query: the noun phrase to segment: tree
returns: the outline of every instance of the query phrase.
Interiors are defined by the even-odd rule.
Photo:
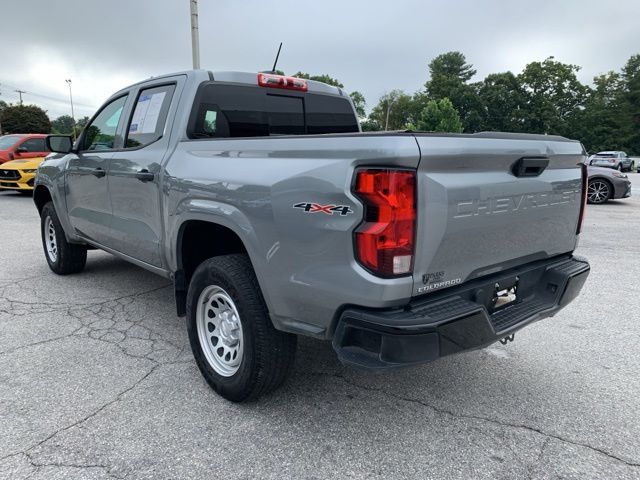
[[[359,118],[364,118],[366,115],[366,103],[365,98],[362,93],[358,92],[359,91],[350,92],[350,96],[354,106],[356,113]]]
[[[0,113],[6,108],[9,106],[7,103],[1,100],[0,101]]]
[[[484,130],[494,131],[517,132],[522,131],[524,122],[523,115],[523,108],[525,101],[525,93],[517,77],[511,72],[489,74],[480,85],[478,92],[482,103],[485,107],[483,125]]]
[[[462,53],[455,51],[439,55],[429,63],[429,79],[425,85],[427,97],[431,100],[437,100],[448,98],[459,113],[466,131],[473,132],[482,129],[484,107],[478,93],[479,84],[468,84],[469,80],[475,75],[476,71],[471,64],[466,63],[466,58]]]
[[[636,54],[630,58],[622,69],[621,80],[621,95],[622,129],[625,147],[629,152],[636,155],[640,154],[640,54]]]
[[[51,133],[51,123],[45,111],[34,105],[12,105],[3,109],[0,115],[0,122],[4,133]]]
[[[299,71],[293,75],[294,77],[317,81],[341,88],[344,88],[344,85],[338,80],[326,74],[320,75],[311,75],[304,72]]]
[[[623,148],[623,139],[620,134],[622,127],[622,121],[620,99],[620,90],[621,86],[620,75],[613,72],[594,77],[594,88],[587,88],[587,95],[583,109],[579,109],[569,116],[569,123],[567,135],[573,138],[578,138],[589,152]]]
[[[554,57],[550,57],[541,62],[533,62],[528,64],[518,78],[525,91],[525,108],[524,129],[529,132],[565,135],[570,132],[570,118],[578,109],[582,107],[586,98],[587,90],[577,79],[576,74],[580,69],[578,65],[565,64],[554,60]]]
[[[74,122],[72,117],[68,115],[64,115],[57,118],[51,122],[51,125],[53,133],[62,134],[66,134],[71,135],[73,131],[74,126]]]
[[[430,100],[424,109],[421,113],[416,125],[418,130],[440,132],[448,132],[459,133],[463,131],[463,124],[457,111],[451,102],[447,97],[439,100]]]
[[[88,124],[90,119],[88,116],[84,116],[76,121],[76,126],[81,129],[83,129]]]
[[[413,108],[413,97],[400,90],[394,90],[381,97],[378,103],[372,110],[368,120],[379,126],[383,130],[405,130],[409,124],[415,123],[415,119],[412,116]]]

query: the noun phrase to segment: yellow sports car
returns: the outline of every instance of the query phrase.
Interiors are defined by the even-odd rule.
[[[44,157],[38,157],[27,159],[19,159],[0,164],[0,190],[4,190],[8,189],[22,191],[20,192],[28,193],[32,191],[34,187],[34,180],[37,169],[44,159]]]

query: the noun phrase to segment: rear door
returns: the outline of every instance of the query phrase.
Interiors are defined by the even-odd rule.
[[[418,228],[414,274],[414,293],[425,293],[533,261],[572,251],[576,245],[576,231],[581,201],[581,169],[579,165],[584,159],[581,143],[551,137],[545,141],[542,136],[483,135],[461,137],[418,135],[417,140],[422,153],[418,173]]]
[[[121,134],[123,119],[123,112],[129,95],[124,94],[108,102],[98,113],[85,129],[79,140],[77,153],[71,153],[66,171],[67,207],[71,224],[77,233],[106,247],[114,248],[115,240],[111,230],[112,211],[108,193],[107,174],[114,149],[121,144]]]
[[[161,253],[162,227],[160,205],[160,179],[162,172],[162,161],[168,150],[171,126],[166,118],[173,118],[185,77],[177,76],[172,78],[165,78],[160,81],[143,85],[133,93],[135,100],[127,116],[124,132],[124,147],[113,153],[108,176],[111,206],[113,214],[112,229],[117,238],[116,250],[154,266],[161,267],[163,263]]]

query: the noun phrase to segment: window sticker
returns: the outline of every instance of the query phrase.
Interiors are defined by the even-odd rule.
[[[160,112],[166,92],[159,92],[152,94],[144,94],[139,97],[134,113],[129,130],[129,134],[134,134],[155,133]]]

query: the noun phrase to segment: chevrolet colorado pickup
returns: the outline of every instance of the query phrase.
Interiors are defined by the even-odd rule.
[[[149,79],[116,92],[97,113],[74,144],[66,136],[48,136],[47,144],[53,152],[38,169],[33,198],[40,214],[44,255],[52,271],[63,275],[82,271],[90,248],[99,248],[172,280],[179,316],[186,315],[188,334],[197,365],[212,388],[232,402],[255,398],[279,386],[292,366],[298,334],[331,341],[342,363],[367,368],[384,368],[417,364],[512,338],[515,331],[534,321],[554,315],[577,296],[590,270],[587,261],[574,256],[586,198],[585,152],[580,143],[556,136],[490,133],[464,135],[403,132],[362,133],[350,99],[341,88],[286,76],[197,70]]]

